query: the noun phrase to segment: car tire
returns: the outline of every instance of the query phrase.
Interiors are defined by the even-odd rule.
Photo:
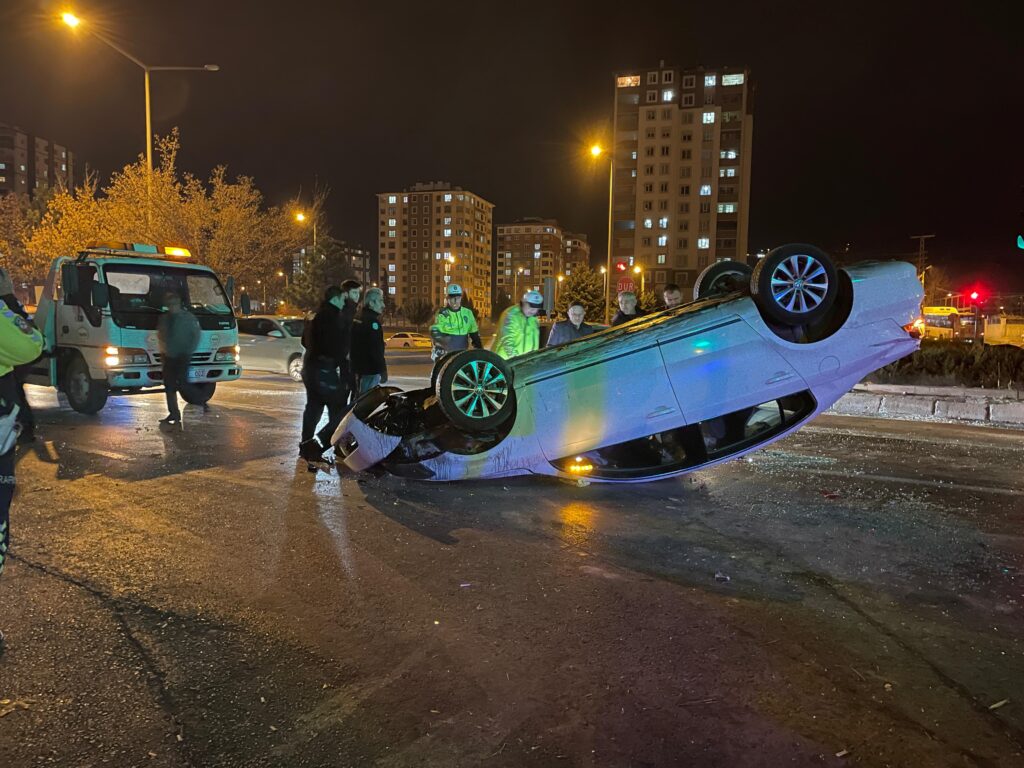
[[[447,362],[457,351],[455,352],[444,352],[434,361],[431,373],[430,386],[431,390],[436,391],[437,382],[442,370]]]
[[[194,383],[182,388],[180,392],[183,399],[188,403],[194,405],[205,405],[214,395],[216,388],[216,383],[207,382],[201,383]]]
[[[748,264],[731,260],[725,260],[709,265],[699,274],[694,284],[693,293],[694,300],[699,300],[713,296],[746,290],[753,270]]]
[[[288,375],[293,381],[300,382],[303,380],[302,373],[303,366],[302,355],[293,355],[289,360],[287,366],[287,371]]]
[[[106,381],[96,380],[91,377],[88,366],[83,358],[75,353],[68,365],[64,379],[64,391],[72,408],[79,413],[90,415],[98,413],[104,406],[107,400],[109,392]]]
[[[402,346],[406,348],[410,347],[410,343],[408,342],[404,342]]]
[[[515,409],[515,401],[511,368],[503,358],[488,350],[472,349],[457,352],[447,357],[438,377],[434,389],[442,412],[456,428],[472,434],[494,430],[510,418]]]
[[[791,326],[806,325],[820,319],[830,311],[835,302],[839,286],[838,271],[831,258],[821,249],[809,244],[788,244],[774,249],[756,265],[750,279],[751,295],[766,319]]]

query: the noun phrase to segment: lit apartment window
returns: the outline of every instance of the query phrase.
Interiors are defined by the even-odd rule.
[[[711,196],[711,185],[705,184],[706,185],[701,185],[699,194],[702,196]]]
[[[539,251],[535,251],[533,255],[534,259],[539,259],[541,258],[541,254]]]
[[[389,275],[388,278],[388,282],[391,283],[395,283],[396,281],[396,276],[394,275]]]
[[[397,201],[397,196],[393,195],[389,195],[388,198],[388,203],[391,204],[395,204]]]
[[[727,150],[720,150],[720,159],[737,159],[738,155],[738,151],[734,149]]]
[[[391,238],[395,238],[396,236],[396,230],[388,230],[388,237]]]
[[[720,168],[720,177],[731,178],[736,176],[736,168],[732,167],[726,168]]]
[[[443,230],[443,236],[446,237],[451,237],[452,231],[450,228],[447,228]]]
[[[706,237],[702,237],[697,239],[697,245],[698,249],[708,249],[710,244],[710,239]]]
[[[396,270],[396,265],[394,264],[389,264],[388,267],[388,271],[391,272],[395,272]]]
[[[715,112],[704,112],[702,115],[702,124],[713,124],[715,121]]]
[[[397,291],[396,292],[396,287],[390,285],[388,289],[389,295],[395,295]]]
[[[435,260],[440,260],[441,258],[441,253],[439,252],[435,252]]]
[[[731,74],[722,76],[722,85],[725,86],[740,85],[744,83],[744,74]]]
[[[637,176],[637,171],[636,169],[632,169],[631,172],[631,176],[632,178],[636,178]]]
[[[534,245],[534,249],[535,251],[540,250],[541,246],[540,243],[535,243]]]
[[[403,198],[403,203],[407,203],[409,202],[409,198],[408,195],[404,195]]]
[[[736,203],[730,203],[719,203],[717,207],[718,213],[735,213],[737,208],[736,207]]]
[[[448,194],[445,194],[443,198],[444,202],[451,202],[452,200],[452,196],[449,192]]]
[[[669,225],[669,221],[668,217],[661,217],[658,221],[659,228],[666,229]]]
[[[6,164],[1,162],[0,163],[0,170],[6,170]]]
[[[673,89],[664,89],[662,92],[662,102],[669,102],[673,101],[675,93]]]
[[[643,220],[643,227],[646,229],[652,229],[653,227],[653,220],[649,218]]]
[[[6,177],[2,176],[0,176],[0,183],[2,183],[6,182]]]
[[[666,255],[667,254],[661,253],[657,255],[657,263],[660,264],[665,264],[666,262]]]
[[[636,150],[635,150],[631,152],[631,158],[632,160],[636,160],[638,156],[638,154]]]
[[[667,246],[668,240],[668,235],[662,235],[658,237],[657,243],[659,247],[663,247]]]
[[[388,221],[388,227],[392,227],[396,226],[397,222],[395,218],[389,218]]]
[[[705,87],[714,87],[717,82],[717,77],[714,73],[709,75],[705,75],[704,82]]]

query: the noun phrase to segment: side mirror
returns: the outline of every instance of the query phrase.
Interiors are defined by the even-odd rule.
[[[78,271],[76,267],[73,263],[69,262],[61,265],[61,277],[62,289],[65,303],[78,303],[77,298],[79,289],[78,276]]]
[[[110,293],[109,286],[105,283],[94,282],[91,286],[91,291],[92,305],[96,307],[108,307],[110,300]]]
[[[247,293],[242,293],[240,299],[240,304],[243,315],[247,315],[251,314],[251,299]]]
[[[227,277],[226,290],[229,301],[233,304],[234,302],[234,295],[235,281],[234,277]]]
[[[284,338],[284,333],[281,331],[276,329],[269,332],[267,336],[278,338]]]

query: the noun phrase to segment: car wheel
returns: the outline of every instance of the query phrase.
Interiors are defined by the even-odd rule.
[[[301,355],[294,355],[288,362],[287,369],[288,375],[293,381],[300,382],[302,381],[302,374],[303,364]]]
[[[511,379],[511,368],[504,359],[489,350],[473,349],[458,352],[448,357],[436,381],[435,390],[442,412],[457,428],[472,433],[490,431],[500,426],[510,417],[515,408],[514,392]]]
[[[195,405],[204,405],[211,399],[215,392],[216,383],[205,382],[204,383],[192,384],[182,388],[180,392],[181,396],[187,403]]]
[[[64,391],[72,408],[77,412],[90,415],[97,413],[104,407],[108,397],[108,390],[107,383],[103,381],[92,379],[87,365],[84,359],[76,354],[69,363],[64,382]]]
[[[694,300],[702,299],[712,296],[730,293],[746,289],[753,270],[746,263],[730,260],[725,260],[709,265],[699,274],[694,284],[693,294]]]
[[[832,308],[838,291],[838,272],[831,258],[819,248],[806,244],[789,244],[774,249],[756,265],[751,276],[751,293],[761,312],[770,320],[789,325],[804,325],[820,319]]]
[[[431,373],[430,389],[436,391],[437,382],[443,368],[448,361],[456,352],[441,352],[434,361]]]
[[[411,345],[410,344],[409,342],[404,342],[402,346],[407,348]]]

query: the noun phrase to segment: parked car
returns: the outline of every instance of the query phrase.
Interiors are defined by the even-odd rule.
[[[238,319],[239,344],[243,369],[267,371],[286,374],[295,381],[302,381],[302,357],[304,350],[301,339],[305,323],[304,318],[296,316],[252,315]]]
[[[430,338],[422,334],[411,332],[399,332],[394,334],[386,340],[385,344],[386,348],[417,348],[415,349],[431,348],[432,342]]]
[[[789,245],[774,250],[753,269],[733,262],[734,273],[724,274],[719,262],[697,280],[697,297],[693,302],[646,316],[557,347],[543,349],[506,360],[484,350],[463,350],[437,361],[430,388],[406,392],[393,387],[376,388],[359,399],[332,438],[347,467],[359,471],[379,467],[400,476],[441,481],[535,474],[609,482],[640,482],[678,475],[734,458],[786,436],[832,405],[865,375],[919,348],[915,327],[923,291],[913,266],[902,262],[866,263],[838,270],[826,254],[810,245]]]

